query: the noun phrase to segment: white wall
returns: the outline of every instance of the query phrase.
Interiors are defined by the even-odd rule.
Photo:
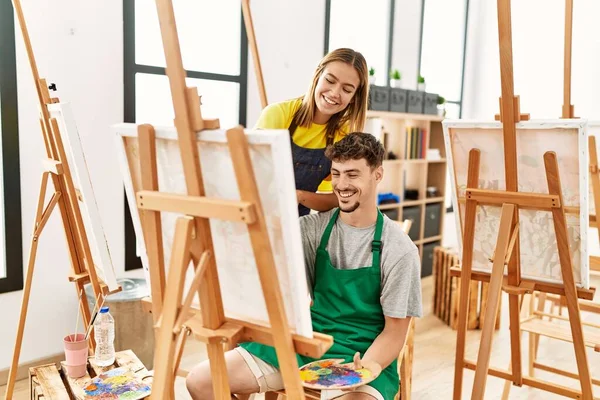
[[[561,116],[563,99],[564,25],[564,2],[547,2],[543,0],[532,0],[524,2],[513,2],[512,9],[513,59],[515,94],[520,96],[521,112],[531,113],[531,118],[557,118]],[[463,118],[491,119],[499,111],[498,99],[501,94],[500,81],[497,10],[495,1],[485,2],[471,2],[468,37]],[[582,0],[574,3],[572,74],[572,103],[575,107],[575,115],[584,118],[600,119],[600,98],[598,94],[600,86],[600,78],[597,73],[600,69],[600,33],[595,28],[600,10],[600,3],[594,0]]]
[[[124,272],[123,203],[121,179],[112,137],[108,130],[109,125],[123,121],[123,69],[122,2],[83,2],[72,0],[50,3],[38,0],[22,4],[40,75],[58,88],[57,96],[64,102],[70,102],[80,133],[100,211],[118,277],[143,277],[142,271]],[[270,0],[252,3],[252,10],[269,103],[304,94],[315,68],[323,53],[324,4],[321,0],[294,1]],[[74,329],[77,310],[75,286],[68,282],[69,262],[59,213],[55,212],[45,228],[39,243],[35,275],[20,361],[24,363],[62,352],[62,337]],[[46,155],[39,126],[37,99],[20,29],[15,17],[16,30],[22,207],[24,263],[28,261],[32,227],[42,171],[40,161]],[[4,329],[0,330],[0,370],[8,368],[12,357],[22,295],[20,291],[0,295],[0,308],[3,312]],[[261,111],[251,55],[248,66],[248,126],[253,126]],[[309,19],[317,29],[306,29]],[[275,11],[284,16],[274,19]]]

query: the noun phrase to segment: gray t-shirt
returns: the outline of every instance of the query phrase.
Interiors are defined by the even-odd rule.
[[[408,316],[422,317],[421,279],[420,274],[421,270],[419,252],[417,247],[408,236],[402,231],[401,226],[384,215],[384,223],[382,232],[381,277],[381,294],[380,299],[384,315],[389,317],[404,318]],[[330,236],[327,248],[333,266],[339,269],[355,269],[372,265],[371,243],[374,239],[375,225],[362,228],[353,227],[343,222],[338,215]],[[300,218],[307,278],[311,295],[314,286],[315,272],[314,274],[316,252],[327,225],[336,209],[326,212],[306,215]]]

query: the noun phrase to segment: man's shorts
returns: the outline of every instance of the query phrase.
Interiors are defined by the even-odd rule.
[[[284,388],[282,376],[278,369],[250,353],[246,350],[240,347],[235,348],[243,358],[255,377],[259,386],[259,393],[281,390]],[[353,390],[353,392],[358,392],[371,395],[375,399],[380,400],[384,400],[383,396],[374,388],[370,386],[364,385]],[[349,393],[348,391],[334,390],[323,390],[321,393],[321,400],[330,400],[335,399]]]

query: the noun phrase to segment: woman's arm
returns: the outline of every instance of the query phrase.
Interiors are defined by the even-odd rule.
[[[297,190],[297,199],[299,203],[311,209],[316,211],[323,212],[328,211],[338,206],[338,201],[337,196],[333,193],[315,193],[301,190]]]

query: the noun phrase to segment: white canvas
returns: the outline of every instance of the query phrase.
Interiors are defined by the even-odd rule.
[[[312,337],[312,327],[300,229],[288,130],[246,130],[253,168],[265,217],[285,308],[291,330],[303,336]],[[210,223],[224,309],[227,317],[251,321],[269,327],[268,315],[246,224],[212,219]],[[210,130],[198,133],[198,146],[206,197],[240,200],[239,192],[224,130]],[[112,127],[116,135],[126,193],[132,213],[132,217],[144,268],[148,271],[148,263],[140,220],[134,194],[141,189],[141,178],[136,124],[119,124]],[[155,127],[159,191],[171,193],[187,193],[175,127]],[[177,213],[161,213],[165,262],[165,269],[168,269]],[[186,279],[188,285],[191,277],[190,270]]]
[[[588,217],[588,153],[586,120],[554,120],[550,121],[525,121],[517,124],[517,152],[518,192],[548,193],[548,189],[543,157],[545,151],[554,151],[557,155],[564,206],[580,208],[579,215],[567,213],[567,231],[572,257],[575,283],[579,287],[589,288],[589,267],[587,243]],[[478,189],[505,190],[505,180],[503,134],[500,122],[458,121],[445,120],[443,124],[446,151],[449,161],[453,202],[459,243],[462,252],[462,240],[465,204],[464,199],[466,187],[469,150],[475,147],[481,151]],[[519,214],[520,228],[521,272],[523,277],[547,282],[562,283],[562,278],[551,212],[520,209]],[[478,206],[476,218],[473,263],[473,270],[491,272],[492,263],[488,259],[492,256],[497,238],[501,208],[494,206]]]
[[[108,287],[111,292],[119,288],[111,256],[103,227],[86,160],[76,123],[69,103],[55,103],[48,106],[51,118],[55,118],[57,121],[75,189],[79,191],[83,200],[78,202],[80,209],[92,257],[98,276]]]

